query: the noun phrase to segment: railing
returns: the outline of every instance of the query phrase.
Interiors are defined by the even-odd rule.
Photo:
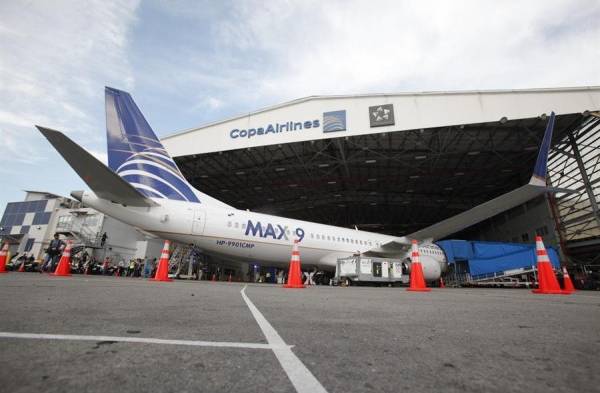
[[[74,246],[82,245],[86,247],[93,248],[102,248],[102,236],[96,232],[90,229],[78,221],[69,221],[71,222],[62,223],[56,227],[56,232],[66,233],[70,233],[74,238]]]

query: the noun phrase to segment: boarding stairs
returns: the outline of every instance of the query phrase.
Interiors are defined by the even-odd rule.
[[[524,287],[528,288],[537,284],[537,270],[536,266],[532,266],[521,268],[479,275],[472,276],[468,274],[462,275],[465,277],[457,277],[459,280],[450,280],[450,285],[455,286],[488,287],[502,287],[513,288]]]
[[[175,270],[175,277],[178,278],[190,279],[193,277],[191,264],[189,262],[188,256],[190,252],[194,251],[200,254],[201,250],[196,246],[187,244],[175,243],[173,251],[169,260],[170,271]]]
[[[74,222],[56,228],[56,233],[61,234],[65,236],[73,241],[72,248],[72,256],[87,248],[98,249],[103,248],[102,239],[102,235]]]

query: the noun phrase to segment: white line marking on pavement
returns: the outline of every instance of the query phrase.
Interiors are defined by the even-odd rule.
[[[90,341],[108,341],[134,343],[156,344],[169,345],[195,346],[204,347],[225,347],[251,349],[274,349],[272,345],[256,343],[228,342],[194,341],[196,340],[179,340],[132,337],[106,336],[71,335],[59,334],[42,334],[26,333],[0,332],[0,338],[34,339],[57,340]]]
[[[270,323],[266,319],[247,296],[245,293],[246,286],[240,291],[243,298],[275,354],[285,372],[298,393],[327,393],[326,390],[315,377],[292,351],[291,346],[287,345]]]

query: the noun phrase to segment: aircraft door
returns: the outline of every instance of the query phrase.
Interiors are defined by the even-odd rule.
[[[205,225],[205,220],[206,214],[204,210],[194,210],[193,214],[192,225],[192,234],[196,234],[200,235],[203,234],[204,229]]]

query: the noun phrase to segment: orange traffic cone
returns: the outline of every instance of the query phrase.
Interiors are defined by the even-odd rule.
[[[432,290],[426,287],[424,276],[419,258],[419,254],[418,245],[416,240],[412,240],[411,270],[410,275],[410,285],[407,289],[408,291],[427,292]]]
[[[538,294],[569,294],[570,292],[561,290],[546,250],[543,243],[541,236],[536,236],[537,269],[538,271],[538,289],[533,290],[532,292]]]
[[[282,287],[287,288],[305,288],[302,282],[302,277],[301,266],[300,255],[298,247],[298,240],[294,240],[292,254],[289,266],[288,279],[287,283]]]
[[[170,244],[170,240],[165,240],[165,241],[159,262],[158,267],[156,271],[155,277],[150,279],[150,281],[163,281],[168,282],[173,280],[168,277],[169,250]]]
[[[562,269],[563,273],[563,291],[571,293],[575,291],[575,288],[566,268],[567,267],[563,267]]]
[[[440,277],[439,284],[439,288],[445,288],[445,284],[443,279],[444,278]]]
[[[6,262],[8,251],[8,243],[5,243],[0,251],[0,273],[9,273],[6,269]]]
[[[56,268],[54,273],[51,274],[54,276],[71,276],[71,252],[72,242],[67,240],[67,244],[63,252],[60,260]]]

